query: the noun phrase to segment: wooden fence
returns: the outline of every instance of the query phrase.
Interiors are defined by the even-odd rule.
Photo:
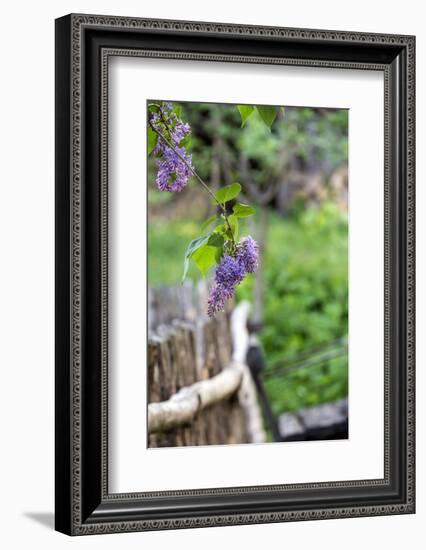
[[[159,447],[260,442],[265,440],[261,414],[257,402],[255,389],[245,359],[248,342],[246,323],[249,308],[246,303],[219,315],[214,320],[206,319],[206,287],[186,284],[178,287],[149,289],[148,390],[148,447]]]

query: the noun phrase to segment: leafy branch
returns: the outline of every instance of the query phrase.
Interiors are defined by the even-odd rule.
[[[228,233],[234,248],[236,247],[236,241],[233,229],[226,208],[226,202],[227,202],[237,197],[241,190],[241,185],[237,183],[231,184],[220,189],[215,195],[208,185],[177,149],[177,147],[158,130],[150,119],[149,124],[150,128],[154,131],[187,167],[213,199],[213,204],[217,204],[221,210],[223,218],[227,227]],[[166,127],[171,132],[166,121],[164,121],[164,117],[162,114],[162,118]],[[247,216],[238,216],[242,218]],[[149,104],[153,105],[157,106],[157,104]]]
[[[256,211],[250,205],[234,203],[232,213],[228,213],[227,204],[236,199],[242,189],[240,183],[234,183],[221,187],[215,194],[192,165],[192,156],[187,151],[189,135],[191,131],[190,125],[181,121],[181,108],[173,106],[169,103],[148,103],[148,154],[153,153],[157,158],[157,168],[156,183],[160,191],[179,192],[185,187],[192,174],[212,199],[212,203],[220,208],[221,214],[212,216],[202,224],[202,231],[206,230],[214,223],[214,228],[206,235],[195,238],[190,242],[185,254],[183,280],[187,275],[190,259],[193,258],[204,277],[212,265],[216,264],[215,282],[211,289],[208,304],[208,314],[211,318],[219,311],[223,310],[225,303],[234,293],[236,285],[240,283],[247,273],[253,273],[257,267],[258,257],[257,243],[250,237],[245,237],[238,242],[238,220],[252,215]]]

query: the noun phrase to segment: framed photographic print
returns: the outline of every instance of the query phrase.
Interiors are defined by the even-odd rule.
[[[56,21],[56,530],[72,535],[414,513],[414,304],[415,38],[407,36],[71,14]]]

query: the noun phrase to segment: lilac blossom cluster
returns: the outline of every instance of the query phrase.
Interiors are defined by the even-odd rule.
[[[257,242],[250,236],[246,236],[248,237],[243,238],[237,247],[237,258],[243,267],[246,273],[251,273],[255,272],[258,266],[259,252]]]
[[[247,273],[252,273],[257,269],[258,263],[258,244],[249,236],[241,240],[237,247],[235,257],[227,254],[223,256],[220,263],[216,269],[214,283],[210,291],[208,302],[208,314],[212,319],[218,311],[223,311],[227,300],[233,297],[237,285],[241,283]]]
[[[154,128],[173,145],[173,149],[168,145],[166,141],[159,136],[154,151],[154,155],[158,157],[157,162],[157,166],[158,170],[156,178],[156,183],[159,190],[171,192],[180,192],[186,185],[191,175],[192,161],[192,156],[188,154],[184,146],[180,146],[181,141],[191,132],[191,128],[188,123],[184,123],[176,116],[170,103],[165,103],[160,108],[159,112],[152,113],[150,121]]]

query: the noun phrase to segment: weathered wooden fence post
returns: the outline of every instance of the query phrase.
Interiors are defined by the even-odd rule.
[[[245,353],[247,306],[241,306],[242,316],[238,305],[231,318],[229,312],[219,315],[215,320],[207,320],[201,313],[200,302],[203,298],[203,289],[199,287],[191,291],[186,284],[183,297],[178,289],[150,289],[149,298],[150,316],[149,321],[150,333],[148,347],[148,446],[155,447],[260,442],[266,440],[253,386],[248,368],[244,363]]]

